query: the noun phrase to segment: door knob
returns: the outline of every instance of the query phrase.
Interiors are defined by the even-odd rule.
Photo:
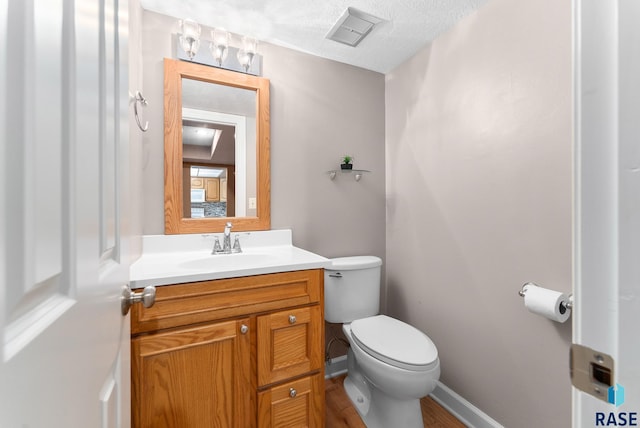
[[[156,292],[156,288],[153,286],[148,286],[144,288],[142,292],[138,293],[133,292],[127,284],[122,287],[121,306],[122,314],[125,315],[129,312],[131,305],[135,303],[142,303],[145,308],[151,307],[155,302]]]

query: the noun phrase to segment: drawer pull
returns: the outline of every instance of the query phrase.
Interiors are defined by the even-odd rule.
[[[289,395],[291,398],[295,398],[297,394],[297,392],[294,388],[290,388],[289,393]]]
[[[295,324],[297,321],[297,319],[295,315],[289,315],[289,323],[291,324]]]
[[[245,334],[249,331],[249,327],[248,326],[243,324],[240,329],[241,334]]]

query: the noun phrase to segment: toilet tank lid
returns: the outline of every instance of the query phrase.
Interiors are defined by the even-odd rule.
[[[330,259],[331,265],[325,268],[327,270],[352,270],[370,268],[377,267],[382,265],[382,261],[379,257],[373,256],[351,256],[349,257],[343,257]]]

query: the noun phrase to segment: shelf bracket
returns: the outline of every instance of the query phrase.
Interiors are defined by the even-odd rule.
[[[326,172],[331,180],[335,180],[336,177],[338,172],[347,173],[353,173],[354,175],[355,181],[360,181],[364,173],[368,173],[371,171],[367,170],[353,169],[349,170],[345,169],[344,170],[340,169],[342,170],[331,170]]]

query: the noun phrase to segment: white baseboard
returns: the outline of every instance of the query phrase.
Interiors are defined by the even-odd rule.
[[[325,363],[325,379],[328,379],[342,375],[347,373],[347,357],[348,356],[344,355],[331,359]]]
[[[469,428],[504,428],[503,426],[442,383],[438,381],[435,389],[430,395],[433,399],[446,409]]]

